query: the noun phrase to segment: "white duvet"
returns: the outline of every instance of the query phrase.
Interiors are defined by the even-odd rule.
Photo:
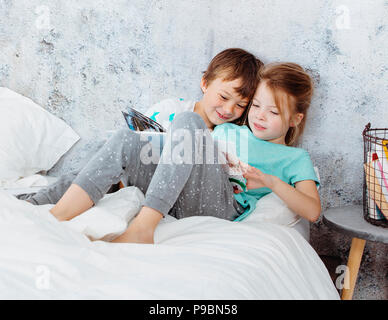
[[[137,188],[127,187],[114,194],[106,195],[97,205],[69,222],[58,222],[48,211],[53,205],[35,206],[0,191],[0,299],[339,299],[338,294],[324,265],[312,247],[298,232],[288,227],[266,222],[251,221],[243,222],[231,222],[211,217],[192,217],[179,220],[164,219],[156,229],[154,245],[134,244],[116,244],[94,239],[112,239],[126,229],[127,223],[138,212],[144,197]]]

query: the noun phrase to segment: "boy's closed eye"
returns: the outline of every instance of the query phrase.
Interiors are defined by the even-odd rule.
[[[242,103],[236,105],[241,108],[245,108],[249,105],[247,104],[240,104]],[[222,100],[226,101],[229,99],[221,94],[218,95],[220,96]]]

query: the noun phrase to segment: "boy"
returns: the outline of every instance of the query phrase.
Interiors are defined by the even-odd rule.
[[[117,131],[79,173],[71,173],[63,176],[56,182],[31,197],[28,201],[38,205],[50,203],[57,203],[50,211],[60,221],[69,220],[89,209],[107,192],[112,185],[117,183],[123,178],[127,179],[129,185],[137,186],[145,195],[143,207],[124,233],[112,242],[126,242],[153,243],[154,232],[161,218],[168,214],[181,218],[193,215],[211,215],[221,218],[231,220],[244,211],[235,200],[232,188],[227,177],[218,164],[168,164],[164,160],[170,156],[169,150],[173,150],[177,143],[168,138],[160,157],[159,163],[144,164],[140,158],[140,152],[147,141],[141,141],[138,134],[126,128]],[[181,129],[190,130],[193,138],[195,130],[213,129],[217,125],[227,122],[236,122],[241,118],[254,94],[259,81],[258,72],[263,63],[251,54],[241,49],[233,48],[222,51],[213,58],[199,83],[204,96],[197,102],[185,101],[181,99],[170,99],[154,105],[146,114],[167,128],[170,135]],[[193,196],[199,196],[198,200]]]

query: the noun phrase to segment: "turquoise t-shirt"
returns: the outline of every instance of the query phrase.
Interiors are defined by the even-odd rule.
[[[251,130],[246,126],[239,126],[231,123],[227,123],[215,127],[212,135],[214,140],[221,140],[227,142],[229,146],[232,146],[233,152],[241,161],[255,167],[265,173],[276,176],[288,184],[295,186],[295,182],[306,180],[314,180],[319,187],[319,181],[317,177],[310,157],[307,151],[302,149],[269,142],[255,137]],[[236,199],[245,209],[244,213],[238,217],[235,221],[241,221],[255,209],[257,201],[264,196],[272,192],[270,188],[253,189],[234,195]]]

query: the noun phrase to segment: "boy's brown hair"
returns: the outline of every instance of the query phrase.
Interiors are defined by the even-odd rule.
[[[203,79],[209,84],[216,78],[221,78],[225,81],[232,81],[239,78],[241,79],[241,86],[235,89],[241,97],[248,98],[250,102],[252,99],[259,81],[259,70],[264,64],[252,54],[240,48],[229,48],[217,54],[211,61],[206,71],[204,71]]]
[[[286,145],[294,145],[303,132],[305,127],[307,112],[310,105],[314,89],[312,79],[309,75],[300,65],[293,63],[272,63],[264,66],[260,71],[260,81],[264,81],[268,88],[272,91],[276,105],[279,109],[279,110],[284,122],[284,110],[285,106],[284,97],[287,105],[290,106],[290,114],[301,113],[304,115],[302,120],[298,126],[290,127],[286,135],[285,140]]]

